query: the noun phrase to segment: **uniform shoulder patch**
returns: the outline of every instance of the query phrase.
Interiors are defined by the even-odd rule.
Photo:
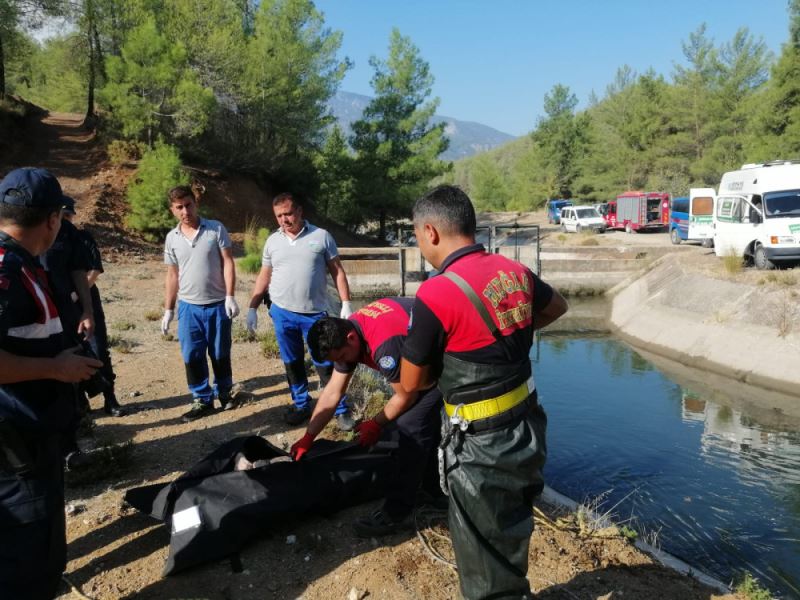
[[[396,365],[396,361],[393,356],[386,355],[381,358],[378,363],[381,368],[387,370],[394,368]]]

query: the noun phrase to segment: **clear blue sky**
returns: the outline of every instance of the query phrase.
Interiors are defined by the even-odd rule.
[[[684,64],[681,44],[704,21],[707,25],[706,35],[718,45],[730,41],[738,28],[745,27],[757,38],[761,37],[776,56],[788,38],[787,0],[672,0],[660,3],[649,0],[426,0],[316,0],[330,28],[344,32],[340,55],[349,57],[355,64],[341,85],[342,90],[372,96],[370,82],[373,72],[367,61],[371,55],[386,58],[390,31],[396,26],[403,35],[410,37],[430,66],[435,79],[433,94],[441,99],[437,113],[467,121],[476,121],[514,135],[521,135],[533,129],[542,112],[543,97],[557,82],[568,86],[584,108],[592,89],[601,97],[620,66],[627,64],[640,74],[650,68],[670,79],[675,64]]]

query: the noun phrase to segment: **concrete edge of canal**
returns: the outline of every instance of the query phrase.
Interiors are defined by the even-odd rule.
[[[609,290],[608,295],[611,299],[611,324],[615,334],[631,344],[690,367],[728,377],[740,382],[800,398],[800,339],[800,300],[792,289],[722,280],[687,270],[675,256],[667,255],[656,261],[649,270],[633,275]]]
[[[722,593],[728,593],[732,590],[728,585],[701,571],[678,558],[638,538],[634,544],[636,548],[652,557],[656,562],[681,574],[690,577],[703,584]],[[574,512],[580,507],[579,503],[546,485],[542,495],[542,500],[547,503]],[[593,515],[603,521],[603,516]]]

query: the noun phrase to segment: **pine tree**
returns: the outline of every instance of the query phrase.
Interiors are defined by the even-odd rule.
[[[438,99],[428,101],[433,82],[428,63],[421,58],[418,48],[395,28],[390,35],[389,54],[385,62],[373,56],[369,61],[375,72],[371,82],[375,95],[366,108],[361,119],[352,124],[353,134],[349,141],[357,154],[358,186],[358,200],[366,214],[379,220],[379,239],[385,239],[388,219],[408,216],[413,201],[432,178],[448,170],[448,165],[437,158],[448,146],[443,123],[432,125],[430,121],[438,104]]]

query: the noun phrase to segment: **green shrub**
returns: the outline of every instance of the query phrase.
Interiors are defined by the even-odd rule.
[[[264,332],[257,336],[257,338],[260,344],[262,353],[266,358],[280,358],[280,353],[276,337],[273,329],[269,328]]]
[[[127,196],[131,206],[131,212],[127,219],[129,226],[144,233],[147,238],[155,240],[174,225],[174,219],[168,208],[167,199],[167,192],[175,186],[188,184],[189,180],[183,169],[177,149],[165,143],[157,142],[155,148],[146,152],[140,162],[135,181],[129,186]]]
[[[257,219],[250,219],[246,226],[244,236],[244,246],[245,256],[239,262],[239,266],[244,272],[253,274],[258,273],[261,267],[261,259],[263,247],[270,232],[266,227],[258,227],[258,223]]]
[[[767,589],[763,588],[757,580],[748,572],[747,572],[740,583],[736,586],[735,591],[750,600],[771,600],[773,596]]]
[[[270,233],[269,229],[265,227],[258,227],[258,223],[257,219],[250,219],[246,225],[244,235],[244,250],[246,255],[256,254],[260,256],[262,252],[265,243]]]
[[[261,267],[261,255],[249,254],[239,259],[238,264],[240,271],[247,273],[254,274],[259,272]]]

